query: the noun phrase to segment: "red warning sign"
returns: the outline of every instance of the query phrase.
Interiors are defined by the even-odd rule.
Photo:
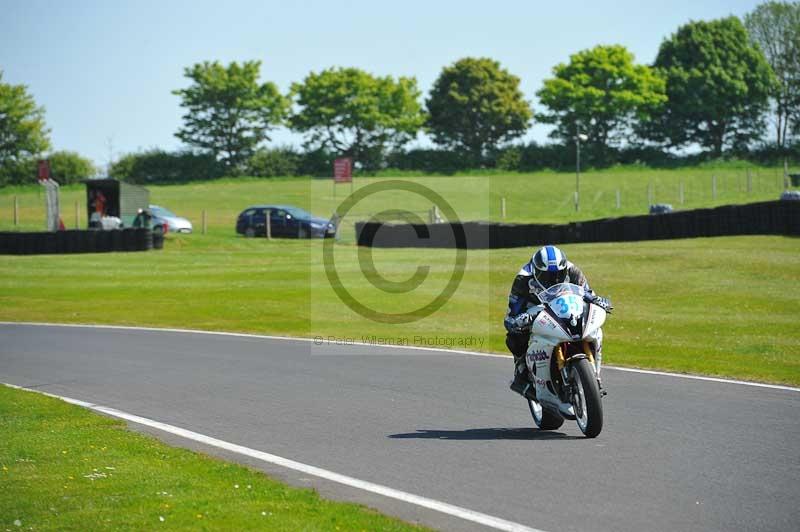
[[[343,183],[352,182],[352,158],[337,158],[334,162],[334,181],[337,183]]]
[[[38,160],[38,181],[47,181],[50,177],[50,164],[49,160]]]

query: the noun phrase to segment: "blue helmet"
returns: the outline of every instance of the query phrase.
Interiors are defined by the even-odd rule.
[[[548,245],[541,248],[533,254],[531,262],[533,266],[532,273],[537,282],[545,289],[557,284],[565,282],[568,274],[568,262],[565,254],[557,247]]]

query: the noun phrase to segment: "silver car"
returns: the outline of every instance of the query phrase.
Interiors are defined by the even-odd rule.
[[[175,214],[167,209],[156,205],[149,205],[149,208],[153,216],[153,225],[166,225],[168,228],[168,232],[188,233],[192,233],[193,228],[192,223],[188,220]]]

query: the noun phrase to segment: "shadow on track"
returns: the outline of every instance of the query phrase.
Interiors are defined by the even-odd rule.
[[[576,439],[585,439],[581,436],[571,436],[560,432],[544,431],[528,427],[522,428],[481,428],[461,430],[437,430],[419,429],[415,432],[394,434],[387,436],[393,439],[429,439],[452,440],[544,440],[561,439],[565,440]]]

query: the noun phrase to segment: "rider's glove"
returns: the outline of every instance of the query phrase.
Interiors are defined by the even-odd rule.
[[[520,333],[525,331],[533,321],[531,315],[526,312],[514,317],[505,317],[504,324],[508,332],[515,333]]]
[[[506,317],[504,321],[504,325],[509,332],[516,333],[526,332],[530,327],[538,313],[543,307],[539,306],[532,307],[525,312],[514,317]]]
[[[598,296],[592,293],[587,293],[585,296],[585,300],[589,302],[599,306],[605,310],[610,313],[613,309],[613,306],[608,298]]]

